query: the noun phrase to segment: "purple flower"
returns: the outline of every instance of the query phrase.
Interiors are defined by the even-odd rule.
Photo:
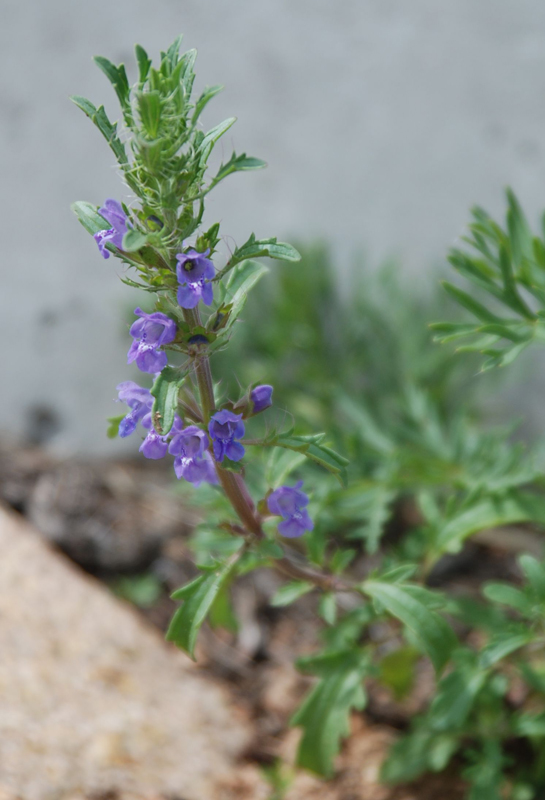
[[[208,438],[205,432],[193,425],[176,433],[172,439],[168,448],[170,453],[175,456],[174,465],[175,473],[178,479],[183,478],[198,487],[202,481],[217,484],[218,480],[213,461],[207,450],[208,446]]]
[[[135,339],[129,350],[127,364],[135,361],[139,369],[144,372],[153,373],[160,372],[167,364],[168,359],[166,353],[157,349],[173,341],[177,333],[176,323],[164,314],[160,312],[147,314],[139,308],[136,308],[134,313],[141,318],[132,324],[129,334]]]
[[[127,404],[130,409],[129,413],[120,421],[119,428],[119,436],[124,438],[132,434],[135,430],[139,421],[146,428],[151,427],[151,410],[153,402],[153,398],[148,390],[131,381],[127,381],[119,384],[116,388],[118,392],[118,400]]]
[[[178,414],[175,414],[173,426],[171,432],[165,436],[159,435],[152,426],[151,415],[151,411],[148,416],[142,420],[142,425],[150,430],[138,450],[147,458],[156,460],[162,458],[166,455],[168,448],[168,436],[177,434],[183,427],[183,421]]]
[[[183,308],[190,309],[196,307],[201,299],[205,305],[210,306],[213,300],[213,291],[212,286],[208,281],[214,277],[215,271],[212,261],[207,257],[210,252],[209,248],[203,253],[199,253],[192,247],[189,252],[176,254],[176,258],[178,262],[176,270],[179,286],[177,297],[179,305]]]
[[[259,413],[272,405],[272,397],[273,387],[269,385],[260,385],[251,390],[250,398],[253,404],[253,414]]]
[[[101,230],[94,234],[94,238],[97,243],[100,252],[105,259],[109,258],[110,254],[105,244],[111,244],[122,250],[123,235],[127,232],[127,217],[120,203],[113,199],[107,199],[104,204],[99,210],[99,213],[112,227],[106,230]]]
[[[241,422],[242,414],[237,415],[225,409],[218,412],[212,416],[209,425],[209,432],[213,442],[213,448],[216,461],[221,462],[225,456],[233,461],[238,461],[243,458],[245,451],[244,447],[234,439],[239,439],[244,435],[245,429],[244,423]]]
[[[283,520],[278,527],[279,532],[282,536],[293,538],[301,536],[308,530],[312,530],[314,525],[308,514],[306,507],[309,502],[309,498],[304,492],[300,491],[303,481],[299,481],[294,487],[282,486],[271,493],[267,500],[269,511],[273,514],[282,516]]]
[[[152,427],[138,450],[147,458],[156,460],[162,458],[166,455],[168,448],[168,443],[167,438],[158,434]]]

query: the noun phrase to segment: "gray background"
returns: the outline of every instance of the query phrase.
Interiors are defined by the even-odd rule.
[[[113,258],[103,262],[92,241],[72,216],[68,205],[77,198],[99,203],[109,196],[130,199],[119,182],[109,150],[93,125],[66,99],[72,92],[86,96],[117,119],[115,96],[104,76],[90,61],[94,53],[132,67],[132,47],[139,40],[154,57],[183,31],[186,46],[199,49],[197,89],[211,83],[225,83],[226,91],[212,103],[205,122],[211,126],[226,116],[237,115],[239,123],[225,136],[225,155],[232,147],[266,159],[269,170],[233,177],[214,193],[209,214],[221,220],[223,231],[240,244],[252,230],[259,236],[322,238],[335,245],[340,269],[346,274],[352,252],[362,247],[373,264],[397,255],[410,275],[425,272],[443,261],[446,248],[457,240],[467,222],[469,206],[477,202],[497,214],[503,210],[503,185],[512,184],[534,222],[545,203],[545,5],[537,0],[328,0],[115,0],[3,0],[0,32],[2,281],[0,320],[2,367],[0,430],[27,436],[44,409],[54,410],[61,425],[51,444],[64,451],[113,452],[124,445],[106,440],[104,418],[120,412],[112,402],[115,384],[132,376],[124,362],[128,341],[122,309],[135,300],[118,279],[119,268]]]

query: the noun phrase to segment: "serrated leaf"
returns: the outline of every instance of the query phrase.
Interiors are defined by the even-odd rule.
[[[124,65],[122,64],[117,67],[106,58],[96,55],[93,59],[111,83],[116,93],[120,103],[123,108],[129,107],[129,95],[130,89]]]
[[[309,671],[320,676],[320,680],[305,699],[291,719],[291,725],[303,727],[303,735],[299,748],[297,759],[298,765],[329,778],[333,772],[333,760],[338,752],[341,738],[349,734],[349,717],[352,709],[362,710],[365,706],[366,696],[362,683],[365,676],[369,669],[369,656],[361,650],[345,650],[298,662],[298,666],[305,671]]]
[[[437,672],[441,671],[447,662],[456,644],[456,637],[447,622],[438,614],[408,592],[401,586],[375,581],[365,581],[362,585],[363,591],[374,599],[378,600],[385,609],[409,628],[431,660]]]
[[[153,425],[158,434],[164,436],[168,434],[172,427],[178,404],[178,395],[187,373],[187,369],[182,371],[166,366],[157,377],[151,390],[154,401],[152,411],[152,419]]]
[[[71,101],[83,111],[92,121],[104,136],[121,166],[127,165],[128,161],[125,149],[123,144],[117,135],[117,123],[111,123],[107,116],[103,106],[96,108],[92,102],[80,96],[75,95],[70,97]]]
[[[167,641],[172,641],[194,660],[194,650],[198,633],[211,607],[235,566],[240,555],[240,550],[224,564],[215,570],[200,576],[188,585],[172,594],[173,599],[183,599],[183,605],[175,613],[172,619],[166,635]]]
[[[216,186],[219,182],[235,172],[255,170],[267,167],[266,161],[253,157],[249,157],[244,153],[238,156],[234,152],[229,161],[221,165],[217,173],[210,183],[209,190]]]
[[[151,65],[151,60],[142,46],[136,43],[135,48],[135,53],[139,71],[139,87],[142,88],[148,76]]]
[[[278,242],[275,237],[258,241],[252,233],[248,240],[240,247],[236,249],[226,265],[216,276],[214,280],[219,281],[237,264],[246,260],[261,257],[268,257],[274,259],[292,262],[296,262],[300,261],[301,257],[298,251],[293,247],[286,243]]]
[[[269,603],[274,607],[281,607],[289,605],[314,589],[314,584],[304,581],[294,581],[281,586],[277,591]]]

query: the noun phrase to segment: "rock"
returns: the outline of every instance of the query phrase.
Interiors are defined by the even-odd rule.
[[[204,678],[183,654],[164,643],[155,631],[145,625],[131,608],[114,598],[105,588],[49,548],[19,516],[0,508],[0,731],[0,797],[24,800],[72,800],[86,798],[208,800],[228,798],[226,789],[241,772],[236,760],[248,745],[251,735],[250,725],[219,686]],[[259,797],[262,783],[252,767],[244,766],[244,778]]]

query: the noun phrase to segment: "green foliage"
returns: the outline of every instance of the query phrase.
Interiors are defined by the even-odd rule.
[[[175,413],[178,409],[179,396],[180,390],[186,377],[187,371],[183,370],[177,370],[170,367],[165,367],[157,377],[151,390],[154,401],[152,409],[152,421],[156,431],[161,435],[165,435],[169,433],[173,425]]]
[[[301,660],[297,664],[304,671],[318,676],[319,680],[291,720],[293,725],[303,727],[304,732],[299,748],[298,761],[300,765],[321,775],[328,776],[332,774],[334,757],[338,751],[340,737],[348,735],[349,729],[349,716],[351,709],[364,709],[366,698],[362,683],[363,679],[370,667],[369,654],[362,650],[346,650]]]
[[[471,248],[470,254],[457,248],[451,251],[449,261],[462,277],[471,282],[488,302],[486,306],[467,292],[447,282],[444,287],[454,299],[477,319],[477,323],[436,323],[431,327],[438,332],[438,341],[446,342],[470,339],[470,343],[459,347],[460,351],[478,351],[487,357],[483,366],[484,370],[510,364],[532,341],[545,341],[545,239],[534,235],[513,192],[508,189],[506,222],[503,228],[481,208],[473,208],[473,223],[469,226],[470,234],[463,239]]]
[[[146,573],[141,575],[128,576],[124,576],[117,579],[112,583],[111,587],[114,593],[140,608],[149,608],[155,605],[161,596],[162,589],[160,580],[154,575],[150,573]]]
[[[177,610],[172,619],[166,635],[166,639],[173,642],[187,653],[190,657],[194,659],[194,650],[198,633],[202,625],[230,576],[238,560],[240,553],[238,552],[222,565],[209,569],[190,583],[173,593],[171,598],[184,601],[182,606]]]
[[[420,588],[407,585],[395,585],[387,582],[373,581],[366,581],[362,587],[364,592],[380,603],[386,610],[401,621],[414,635],[418,643],[430,658],[436,670],[440,672],[447,662],[456,643],[455,637],[451,629],[441,616],[430,608],[430,598],[435,603],[435,596],[428,597],[420,591],[415,594],[414,589]]]

